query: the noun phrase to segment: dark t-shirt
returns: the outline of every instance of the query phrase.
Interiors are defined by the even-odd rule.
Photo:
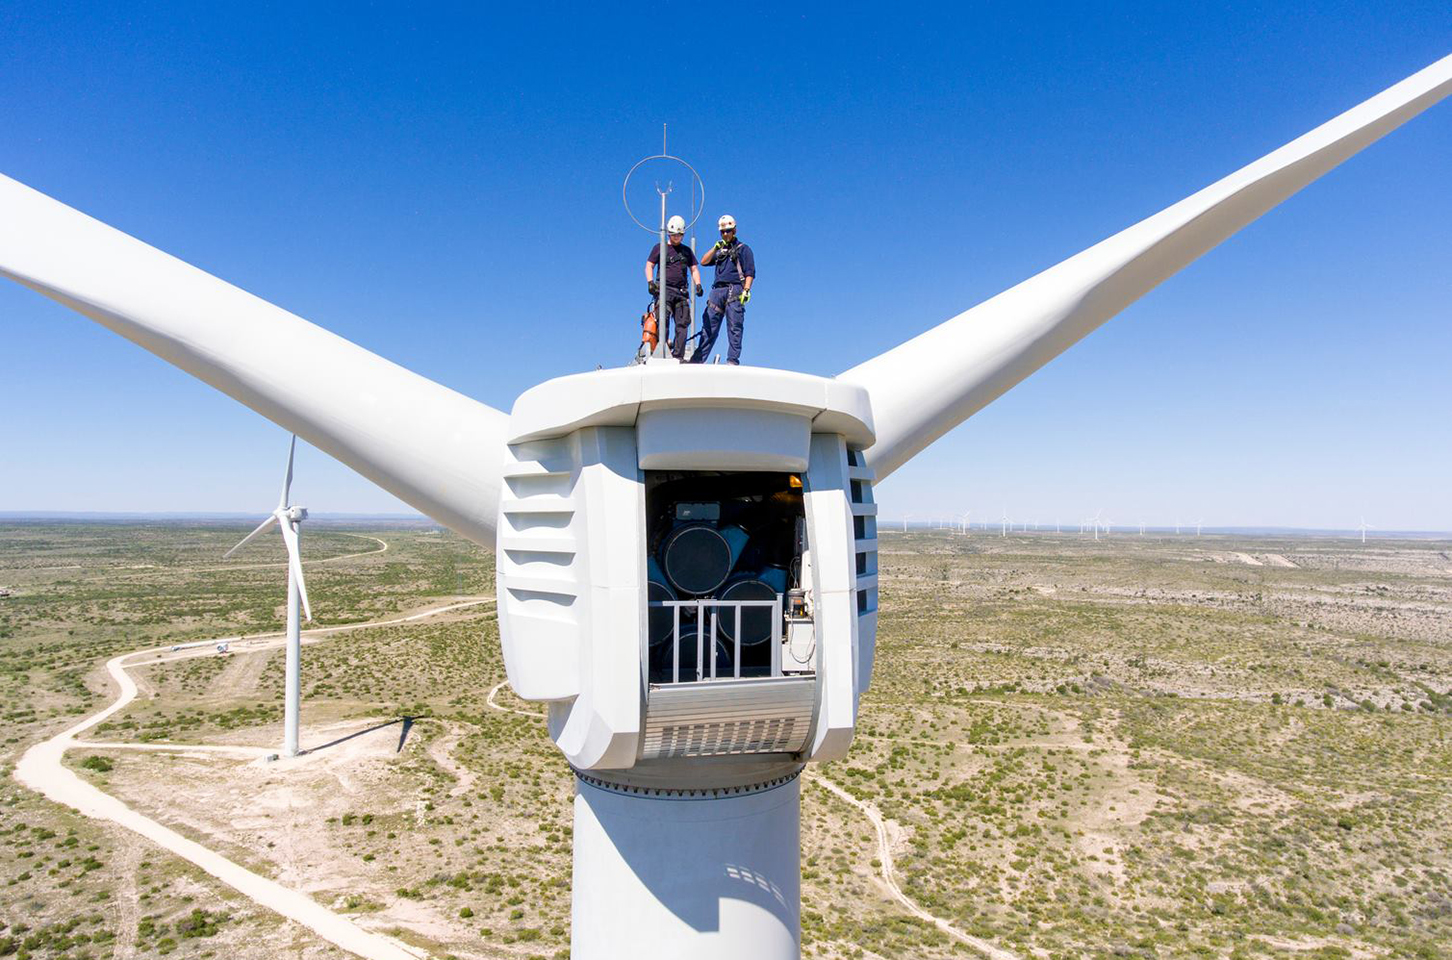
[[[687,284],[687,268],[697,265],[697,258],[689,246],[683,242],[677,245],[667,244],[668,252],[665,271],[666,285],[673,288],[685,288]],[[660,257],[659,252],[660,244],[658,243],[652,247],[647,262],[659,265]]]

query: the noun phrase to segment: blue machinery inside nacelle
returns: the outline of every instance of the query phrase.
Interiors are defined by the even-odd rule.
[[[716,679],[782,676],[783,670],[803,672],[808,668],[781,650],[790,621],[807,619],[802,565],[807,530],[801,479],[798,475],[772,472],[718,473],[691,471],[646,471],[649,680],[653,684]]]

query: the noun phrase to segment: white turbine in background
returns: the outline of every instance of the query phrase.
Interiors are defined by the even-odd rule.
[[[270,516],[232,548],[223,555],[223,559],[229,558],[273,524],[278,524],[288,557],[287,578],[285,686],[284,697],[284,736],[283,755],[294,758],[299,752],[300,684],[300,635],[299,606],[305,619],[312,620],[300,556],[300,525],[308,516],[306,508],[288,504],[293,476],[294,458],[297,438],[294,434],[291,440],[283,486],[277,507]]]
[[[1006,536],[1010,526],[1010,521],[1005,508],[1002,514],[1001,525],[1001,537],[1007,538]]]
[[[1196,535],[1198,538],[1201,534],[1201,531],[1203,522],[1203,518],[1197,519],[1194,523],[1196,530]]]
[[[1139,535],[1144,537],[1145,533],[1145,523],[1142,519],[1139,523]]]
[[[1366,531],[1371,530],[1378,529],[1373,526],[1367,524],[1363,516],[1358,527],[1361,535],[1361,543],[1366,544]]]
[[[905,343],[830,379],[761,368],[680,370],[669,360],[551,380],[522,394],[509,415],[440,386],[6,177],[0,177],[0,274],[70,307],[233,397],[361,473],[423,513],[497,553],[500,632],[509,682],[521,698],[548,705],[549,733],[576,774],[571,956],[576,960],[621,960],[645,955],[713,960],[794,960],[800,956],[800,773],[806,764],[845,757],[874,662],[877,617],[876,510],[870,487],[1194,260],[1333,168],[1452,92],[1452,57],[1446,57],[1259,160]],[[779,741],[740,745],[731,730],[761,726],[732,719],[714,725],[733,753],[707,757],[686,730],[732,699],[731,677],[662,685],[643,683],[649,599],[645,475],[648,471],[770,475],[805,506],[814,612],[787,625],[809,628],[816,659],[791,676],[769,676],[784,730]],[[679,720],[665,727],[659,697]]]

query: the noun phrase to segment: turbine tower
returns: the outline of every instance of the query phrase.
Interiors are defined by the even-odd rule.
[[[1376,528],[1366,523],[1364,517],[1362,517],[1358,528],[1361,535],[1361,543],[1366,544],[1366,531]]]
[[[297,437],[292,435],[284,480],[277,508],[247,536],[222,556],[226,560],[276,522],[281,533],[288,558],[286,615],[286,641],[283,756],[294,757],[299,754],[300,681],[300,607],[304,617],[311,622],[312,616],[304,580],[300,552],[300,525],[308,516],[306,508],[289,504]]]
[[[549,734],[576,774],[572,946],[573,960],[623,960],[644,955],[708,960],[795,960],[800,954],[799,775],[807,763],[845,757],[872,673],[877,619],[877,510],[871,488],[937,440],[1194,260],[1351,156],[1452,93],[1452,57],[1447,57],[1199,192],[834,379],[748,366],[683,370],[668,358],[551,380],[520,395],[509,415],[446,389],[9,178],[0,177],[0,274],[70,307],[214,386],[360,472],[423,513],[497,553],[499,620],[507,677],[518,696],[547,705]],[[741,505],[771,504],[763,524]]]

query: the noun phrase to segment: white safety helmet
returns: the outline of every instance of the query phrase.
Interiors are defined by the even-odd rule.
[[[667,231],[669,235],[680,236],[684,234],[686,225],[683,217],[677,215],[672,217],[668,220],[667,227]]]
[[[720,217],[718,223],[718,228],[721,230],[734,229],[736,226],[736,222],[733,216],[729,214],[725,214]]]

